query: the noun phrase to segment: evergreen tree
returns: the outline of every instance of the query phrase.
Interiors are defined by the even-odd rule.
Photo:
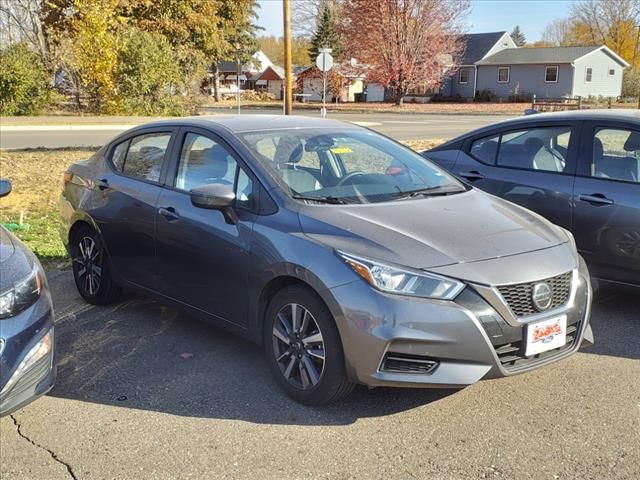
[[[513,29],[510,34],[510,36],[518,48],[526,45],[526,38],[524,34],[520,29],[520,28],[517,24]]]
[[[312,61],[314,61],[318,55],[321,48],[332,48],[332,55],[334,58],[338,57],[341,51],[340,40],[335,28],[335,20],[333,11],[329,5],[325,4],[318,19],[315,33],[311,41],[311,44],[309,50],[309,55]]]

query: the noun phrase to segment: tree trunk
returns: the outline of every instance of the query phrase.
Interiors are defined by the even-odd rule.
[[[402,92],[397,92],[396,96],[395,97],[395,105],[398,106],[403,106],[404,98],[405,94]]]
[[[220,99],[220,92],[219,94],[220,87],[219,72],[217,63],[215,63],[212,67],[212,71],[214,79],[213,88],[214,86],[214,101],[219,103]]]

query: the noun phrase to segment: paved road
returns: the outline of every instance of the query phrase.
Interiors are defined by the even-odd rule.
[[[178,479],[195,478],[326,479],[377,478],[402,479],[580,479],[637,480],[640,476],[640,305],[637,293],[600,292],[592,321],[597,344],[554,366],[512,378],[483,382],[461,391],[438,390],[356,389],[353,395],[335,406],[317,408],[299,406],[283,395],[271,379],[257,347],[155,303],[136,299],[112,308],[86,307],[76,294],[69,271],[49,274],[57,309],[59,380],[51,394],[0,422],[0,479]]]
[[[409,114],[346,113],[336,112],[329,114],[329,118],[361,123],[400,140],[406,140],[436,138],[451,138],[464,132],[510,117],[499,115],[463,115]],[[46,130],[38,130],[33,127],[10,127],[0,128],[0,148],[7,149],[45,147],[63,147],[98,146],[104,144],[128,126],[108,125],[103,129],[96,128],[93,124],[91,130],[70,129],[67,125],[49,126]],[[278,112],[273,110],[244,110],[244,114],[273,114]],[[300,114],[307,116],[320,116],[315,112],[301,111]]]

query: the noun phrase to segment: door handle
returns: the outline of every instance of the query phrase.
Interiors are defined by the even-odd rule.
[[[579,195],[579,200],[593,204],[600,205],[613,205],[614,201],[608,198],[604,195],[599,193],[588,195],[590,194],[583,194]]]
[[[475,171],[471,171],[463,172],[459,173],[459,176],[466,179],[466,180],[473,181],[480,180],[485,178],[486,177],[479,172],[474,170]]]
[[[97,181],[96,180],[96,185],[99,190],[103,191],[110,188],[109,185],[108,180],[106,179],[101,179]]]
[[[180,217],[174,207],[161,207],[158,209],[158,213],[162,216],[169,221],[175,221],[179,219]]]

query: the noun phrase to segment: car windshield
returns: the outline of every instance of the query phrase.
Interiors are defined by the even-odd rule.
[[[306,130],[285,130],[252,132],[243,134],[242,139],[260,161],[286,189],[292,197],[302,200],[327,203],[373,203],[422,196],[451,194],[465,191],[466,187],[454,178],[412,151],[373,132],[353,130],[337,131],[312,129]]]

